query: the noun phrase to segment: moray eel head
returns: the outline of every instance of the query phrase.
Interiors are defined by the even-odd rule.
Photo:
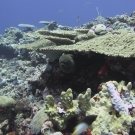
[[[62,55],[59,59],[59,63],[60,67],[61,68],[63,72],[67,73],[71,73],[74,72],[75,68],[75,63],[73,59],[73,55],[71,54],[66,54]]]

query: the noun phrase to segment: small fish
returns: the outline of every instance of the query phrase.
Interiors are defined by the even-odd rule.
[[[80,16],[77,17],[77,22],[80,22]]]
[[[58,12],[63,12],[63,9],[59,9],[61,10],[58,10]]]
[[[99,72],[98,73],[99,77],[100,76],[104,75],[108,73],[108,67],[105,63],[101,68]]]
[[[86,5],[90,4],[90,2],[85,2],[84,5]]]
[[[79,123],[81,124],[78,124],[75,128],[75,130],[72,135],[78,135],[85,131],[88,127],[90,125],[94,122],[97,117],[97,115],[89,115],[91,116],[87,116]]]

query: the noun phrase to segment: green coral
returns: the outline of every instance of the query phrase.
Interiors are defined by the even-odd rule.
[[[78,104],[77,102],[73,100],[72,90],[70,89],[69,88],[66,92],[62,92],[61,95],[61,102],[64,108],[62,108],[64,113],[59,112],[58,108],[60,108],[54,104],[54,98],[50,95],[45,98],[47,99],[46,102],[47,106],[46,106],[45,110],[45,114],[46,112],[50,120],[52,120],[53,124],[59,128],[59,130],[62,130],[66,128],[66,124],[69,119],[76,116],[77,114],[78,116]]]
[[[64,108],[68,109],[73,107],[73,101],[72,103],[73,97],[72,90],[70,89],[69,88],[66,92],[62,92],[61,95],[61,101]]]
[[[119,131],[117,130],[121,130],[121,131],[129,133],[130,129],[130,128],[132,125],[132,121],[134,121],[134,117],[133,119],[130,115],[126,115],[123,113],[121,113],[119,117],[117,117],[114,115],[110,115],[108,112],[104,111],[100,111],[97,118],[96,117],[96,121],[93,122],[91,126],[92,130],[92,134],[94,135],[99,134],[105,134],[111,132],[113,132],[115,134]]]
[[[53,107],[54,105],[54,99],[51,95],[47,95],[46,98],[46,103],[47,107]]]
[[[59,130],[63,130],[65,129],[67,125],[66,126],[67,121],[73,117],[81,116],[80,115],[78,111],[80,110],[83,111],[86,116],[93,115],[97,115],[97,116],[96,120],[92,123],[91,127],[92,133],[93,135],[111,133],[109,132],[117,133],[118,129],[126,133],[129,133],[130,127],[131,127],[133,122],[135,122],[135,118],[130,116],[131,115],[126,115],[122,113],[119,113],[119,116],[116,116],[116,113],[114,113],[114,109],[112,105],[110,96],[108,93],[108,89],[106,85],[106,83],[102,83],[101,86],[101,91],[93,96],[92,98],[91,95],[91,90],[89,87],[86,91],[85,94],[79,94],[77,100],[73,100],[72,90],[70,88],[66,91],[61,93],[60,101],[62,106],[59,106],[54,103],[54,99],[51,95],[47,96],[46,101],[46,105],[45,112],[53,123],[53,124],[59,128]],[[126,86],[124,80],[119,83],[115,81],[112,81],[118,90],[119,91],[120,91],[122,87],[124,90],[130,90],[130,94],[132,95],[134,94],[131,89],[133,85],[129,82]],[[112,112],[111,114],[109,113]]]
[[[130,116],[131,115],[125,115],[123,112],[119,113],[119,116],[116,116],[116,113],[112,105],[110,95],[108,94],[108,90],[106,86],[106,83],[102,83],[101,86],[101,91],[93,96],[90,100],[90,109],[87,110],[85,114],[88,116],[88,115],[92,115],[94,114],[98,115],[96,119],[92,124],[91,126],[92,132],[90,132],[94,135],[99,134],[108,134],[109,132],[113,132],[115,134],[120,130],[126,133],[129,133],[130,127],[132,126],[132,122],[134,122],[135,120],[135,118]],[[131,87],[132,89],[132,84],[129,82],[126,86],[124,81],[119,82],[119,83],[115,81],[112,81],[116,87],[119,92],[123,89],[126,91],[126,90],[130,90],[130,93],[132,96],[132,92]],[[112,112],[112,114],[109,113]]]
[[[43,108],[37,112],[33,118],[30,125],[31,133],[34,134],[38,134],[40,131],[44,122],[49,119],[47,115],[44,111],[44,108]]]
[[[83,94],[79,94],[78,97],[79,109],[80,107],[81,111],[82,111],[86,112],[89,108],[90,110],[90,102],[91,94],[91,90],[92,89],[88,88],[85,93],[83,96]]]
[[[0,96],[0,108],[12,107],[16,105],[16,101],[12,98],[7,96]]]

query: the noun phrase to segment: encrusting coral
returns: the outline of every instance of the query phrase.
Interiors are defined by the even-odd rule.
[[[135,101],[133,99],[133,92],[131,89],[131,83],[128,83],[126,87],[125,84],[123,81],[119,83],[115,81],[108,81],[110,82],[103,83],[101,86],[101,91],[93,97],[90,99],[90,103],[89,104],[91,105],[90,109],[86,111],[86,115],[98,114],[96,115],[98,115],[96,120],[93,122],[91,127],[92,131],[92,135],[109,134],[109,132],[112,132],[116,134],[118,133],[118,130],[120,130],[125,133],[129,133],[130,129],[132,126],[133,122],[135,122],[135,119],[129,110],[133,108],[134,108],[134,103]],[[120,89],[120,87],[129,89],[131,94],[126,95],[126,97],[124,97],[125,91],[120,97],[121,90],[118,92],[117,88]],[[122,85],[123,83],[123,87]],[[134,113],[133,111],[132,113]]]
[[[13,107],[15,106],[16,102],[13,98],[6,96],[0,96],[0,108]]]
[[[120,113],[119,117],[117,117],[114,115],[112,115],[105,111],[100,111],[102,112],[99,112],[98,116],[96,120],[96,121],[93,122],[91,126],[92,132],[91,131],[92,135],[109,134],[111,132],[117,134],[119,130],[120,130],[126,133],[129,133],[130,129],[130,127],[132,127],[133,118],[131,116],[123,114],[124,113]]]

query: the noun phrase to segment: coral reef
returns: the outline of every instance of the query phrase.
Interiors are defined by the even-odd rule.
[[[135,55],[134,50],[135,38],[134,29],[135,11],[129,16],[126,14],[113,17],[104,18],[100,15],[94,20],[86,24],[73,28],[66,26],[58,25],[56,21],[46,22],[40,22],[46,25],[44,28],[31,31],[22,31],[14,27],[7,28],[4,34],[0,36],[0,116],[0,134],[34,135],[45,134],[55,135],[60,134],[68,135],[73,132],[73,128],[80,122],[87,119],[88,125],[81,133],[84,135],[134,135],[135,133],[135,61]],[[88,117],[92,117],[95,116],[93,122],[89,121]]]
[[[40,109],[42,110],[39,110],[33,118],[30,125],[31,133],[34,134],[38,134],[42,128],[43,123],[47,120],[48,120],[48,116],[47,115],[44,111],[44,108]]]
[[[33,31],[33,29],[35,26],[34,25],[26,24],[18,24],[19,27],[23,27],[25,29],[22,31],[28,32],[29,31]]]
[[[133,123],[134,123],[135,119],[130,113],[129,110],[132,108],[134,108],[134,103],[135,102],[131,101],[128,102],[128,98],[130,97],[124,97],[124,99],[120,97],[120,93],[121,91],[118,92],[117,88],[118,89],[121,87],[126,87],[125,85],[120,85],[122,84],[121,82],[119,83],[115,81],[111,81],[102,84],[102,87],[100,92],[92,97],[89,103],[91,106],[91,107],[88,111],[87,109],[86,115],[88,115],[97,114],[98,116],[95,122],[93,122],[91,127],[92,131],[91,133],[95,135],[98,134],[109,134],[109,132],[113,132],[113,133],[117,134],[119,129],[124,132],[129,133]],[[131,88],[131,84],[129,85],[128,83],[127,88],[131,91],[132,94],[130,96],[131,98],[133,94]],[[125,101],[127,101],[127,102],[126,104]],[[124,95],[125,91],[123,94]],[[104,117],[105,116],[107,117]]]
[[[69,31],[59,30],[52,31],[44,30],[38,30],[37,32],[41,34],[42,35],[49,35],[59,37],[68,38],[72,40],[76,37],[77,33],[78,32],[73,31]]]
[[[79,107],[81,111],[85,112],[90,109],[90,104],[89,103],[91,96],[91,90],[92,89],[88,88],[85,93],[83,96],[83,94],[79,94],[78,97],[78,101]]]
[[[29,37],[23,32],[17,28],[15,27],[11,27],[6,29],[5,28],[5,32],[0,38],[0,44],[6,45],[10,45],[8,46],[15,44],[17,44],[30,43],[35,41],[33,38]]]
[[[78,105],[76,101],[73,101],[73,98],[72,91],[73,90],[69,89],[65,92],[62,92],[61,95],[61,99],[62,107],[61,105],[60,107],[58,103],[58,107],[54,104],[54,98],[50,95],[46,96],[46,103],[45,114],[46,112],[49,118],[59,130],[62,130],[66,128],[66,122],[73,117],[75,117],[78,113]]]
[[[58,25],[56,21],[52,21],[48,23],[47,26],[46,25],[44,29],[51,30],[56,30],[58,27]]]
[[[43,48],[47,46],[55,46],[55,43],[50,41],[51,40],[45,39],[43,40],[39,40],[30,44],[30,46],[29,44],[27,49],[30,50],[34,50],[39,48]],[[20,45],[22,46],[17,46],[17,49],[22,49],[24,45]]]
[[[99,35],[103,35],[101,34],[106,33],[106,26],[102,24],[98,24],[96,25],[95,25],[90,29],[94,30],[95,34]]]
[[[134,57],[134,48],[133,46],[135,41],[134,40],[134,32],[132,31],[123,30],[119,30],[117,31],[112,32],[114,33],[110,33],[110,32],[104,35],[95,37],[95,38],[88,40],[77,42],[76,44],[70,45],[70,48],[68,45],[52,46],[47,47],[43,48],[41,46],[41,50],[39,47],[38,50],[40,52],[48,53],[46,52],[50,51],[53,51],[55,53],[57,49],[57,53],[62,51],[63,52],[80,52],[89,53],[94,52],[111,56],[129,57]],[[27,47],[26,45],[22,46],[21,45],[21,49],[27,49]],[[119,43],[119,47],[118,45]],[[27,45],[29,46],[31,45]],[[29,48],[31,47],[28,47]]]

